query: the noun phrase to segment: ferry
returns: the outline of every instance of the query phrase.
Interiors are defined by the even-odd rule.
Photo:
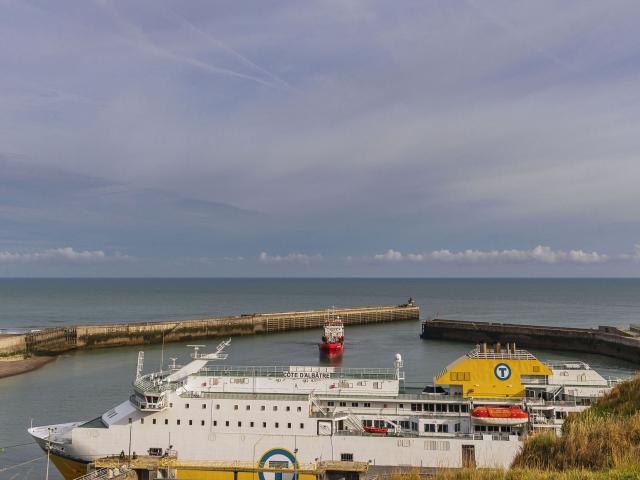
[[[320,354],[329,357],[338,357],[343,354],[345,337],[344,332],[344,326],[342,321],[339,316],[335,318],[333,314],[329,314],[323,326],[323,332],[322,341],[319,345]]]
[[[174,470],[164,478],[191,479],[250,480],[234,472],[233,465],[275,466],[282,469],[293,468],[293,480],[311,480],[316,478],[301,466],[331,462],[342,467],[356,463],[366,465],[369,471],[409,467],[428,469],[470,467],[509,467],[530,432],[550,429],[558,431],[567,415],[583,410],[611,389],[613,384],[583,362],[545,363],[513,344],[489,348],[483,343],[446,367],[424,388],[412,388],[406,385],[402,356],[397,353],[390,368],[351,368],[324,366],[233,366],[214,362],[226,358],[230,340],[221,343],[214,353],[203,354],[196,345],[190,362],[183,366],[174,364],[166,370],[143,375],[143,355],[141,351],[130,397],[94,419],[61,424],[32,427],[29,432],[67,480],[86,475],[89,464],[105,457],[127,459],[143,457],[174,458]],[[259,480],[267,480],[261,471]]]

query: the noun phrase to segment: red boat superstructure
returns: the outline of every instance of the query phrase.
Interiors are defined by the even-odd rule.
[[[334,318],[332,314],[329,314],[327,319],[324,323],[324,331],[322,339],[322,343],[319,344],[320,353],[329,356],[337,356],[342,355],[344,347],[344,326],[342,321],[339,316]]]

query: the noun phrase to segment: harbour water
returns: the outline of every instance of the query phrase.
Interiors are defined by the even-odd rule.
[[[438,316],[463,319],[588,327],[603,324],[617,325],[637,322],[640,315],[640,280],[548,280],[324,279],[310,280],[282,279],[81,280],[0,280],[0,328],[11,331],[81,323],[127,322],[189,318],[217,315],[257,312],[400,303],[412,296],[421,307],[423,316]],[[47,460],[25,432],[31,420],[37,425],[94,418],[128,397],[139,347],[70,353],[39,370],[23,375],[0,380],[0,447],[6,448],[0,455],[0,480],[43,479]],[[419,340],[420,325],[416,322],[348,327],[343,366],[388,367],[397,351],[403,354],[408,383],[418,386],[427,382],[445,365],[473,346],[461,343]],[[317,347],[320,330],[234,338],[227,363],[247,365],[320,364]],[[627,376],[636,366],[603,356],[543,351],[532,351],[543,359],[583,359],[608,376]],[[162,346],[145,346],[145,371],[159,369]],[[187,359],[189,351],[184,344],[165,345],[164,360],[178,356],[178,363]],[[61,479],[52,466],[50,478]],[[205,342],[213,349],[218,340],[212,339]]]

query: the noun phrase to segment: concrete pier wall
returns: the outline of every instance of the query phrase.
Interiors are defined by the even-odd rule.
[[[421,337],[425,339],[439,339],[469,342],[499,342],[503,344],[514,342],[521,346],[552,350],[573,351],[599,354],[621,359],[640,364],[640,336],[636,336],[632,331],[613,327],[600,327],[596,329],[587,329],[518,324],[498,323],[435,319],[423,322]]]
[[[26,344],[24,335],[8,335],[6,336],[0,337],[0,357],[5,356],[10,356],[22,354],[26,353]]]
[[[96,325],[84,325],[47,329],[22,335],[23,352],[39,354],[54,354],[75,349],[100,348],[159,343],[164,339],[165,342],[185,341],[201,338],[273,333],[285,331],[321,327],[327,316],[327,310],[315,310],[278,313],[253,314],[192,320],[183,320],[143,323]],[[335,309],[334,314],[342,319],[345,325],[367,324],[419,319],[419,307],[412,305],[385,306]],[[3,344],[0,342],[0,355],[4,354]]]

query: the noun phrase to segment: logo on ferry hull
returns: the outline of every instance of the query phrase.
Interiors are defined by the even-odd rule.
[[[296,456],[291,452],[285,449],[280,448],[276,448],[268,451],[263,454],[259,461],[259,468],[276,469],[289,469],[293,468],[293,472],[266,472],[260,471],[258,472],[259,480],[298,480],[298,475],[297,470],[299,467]]]
[[[495,376],[499,380],[504,381],[510,378],[511,374],[511,370],[509,366],[505,363],[500,363],[495,366],[494,371]]]

